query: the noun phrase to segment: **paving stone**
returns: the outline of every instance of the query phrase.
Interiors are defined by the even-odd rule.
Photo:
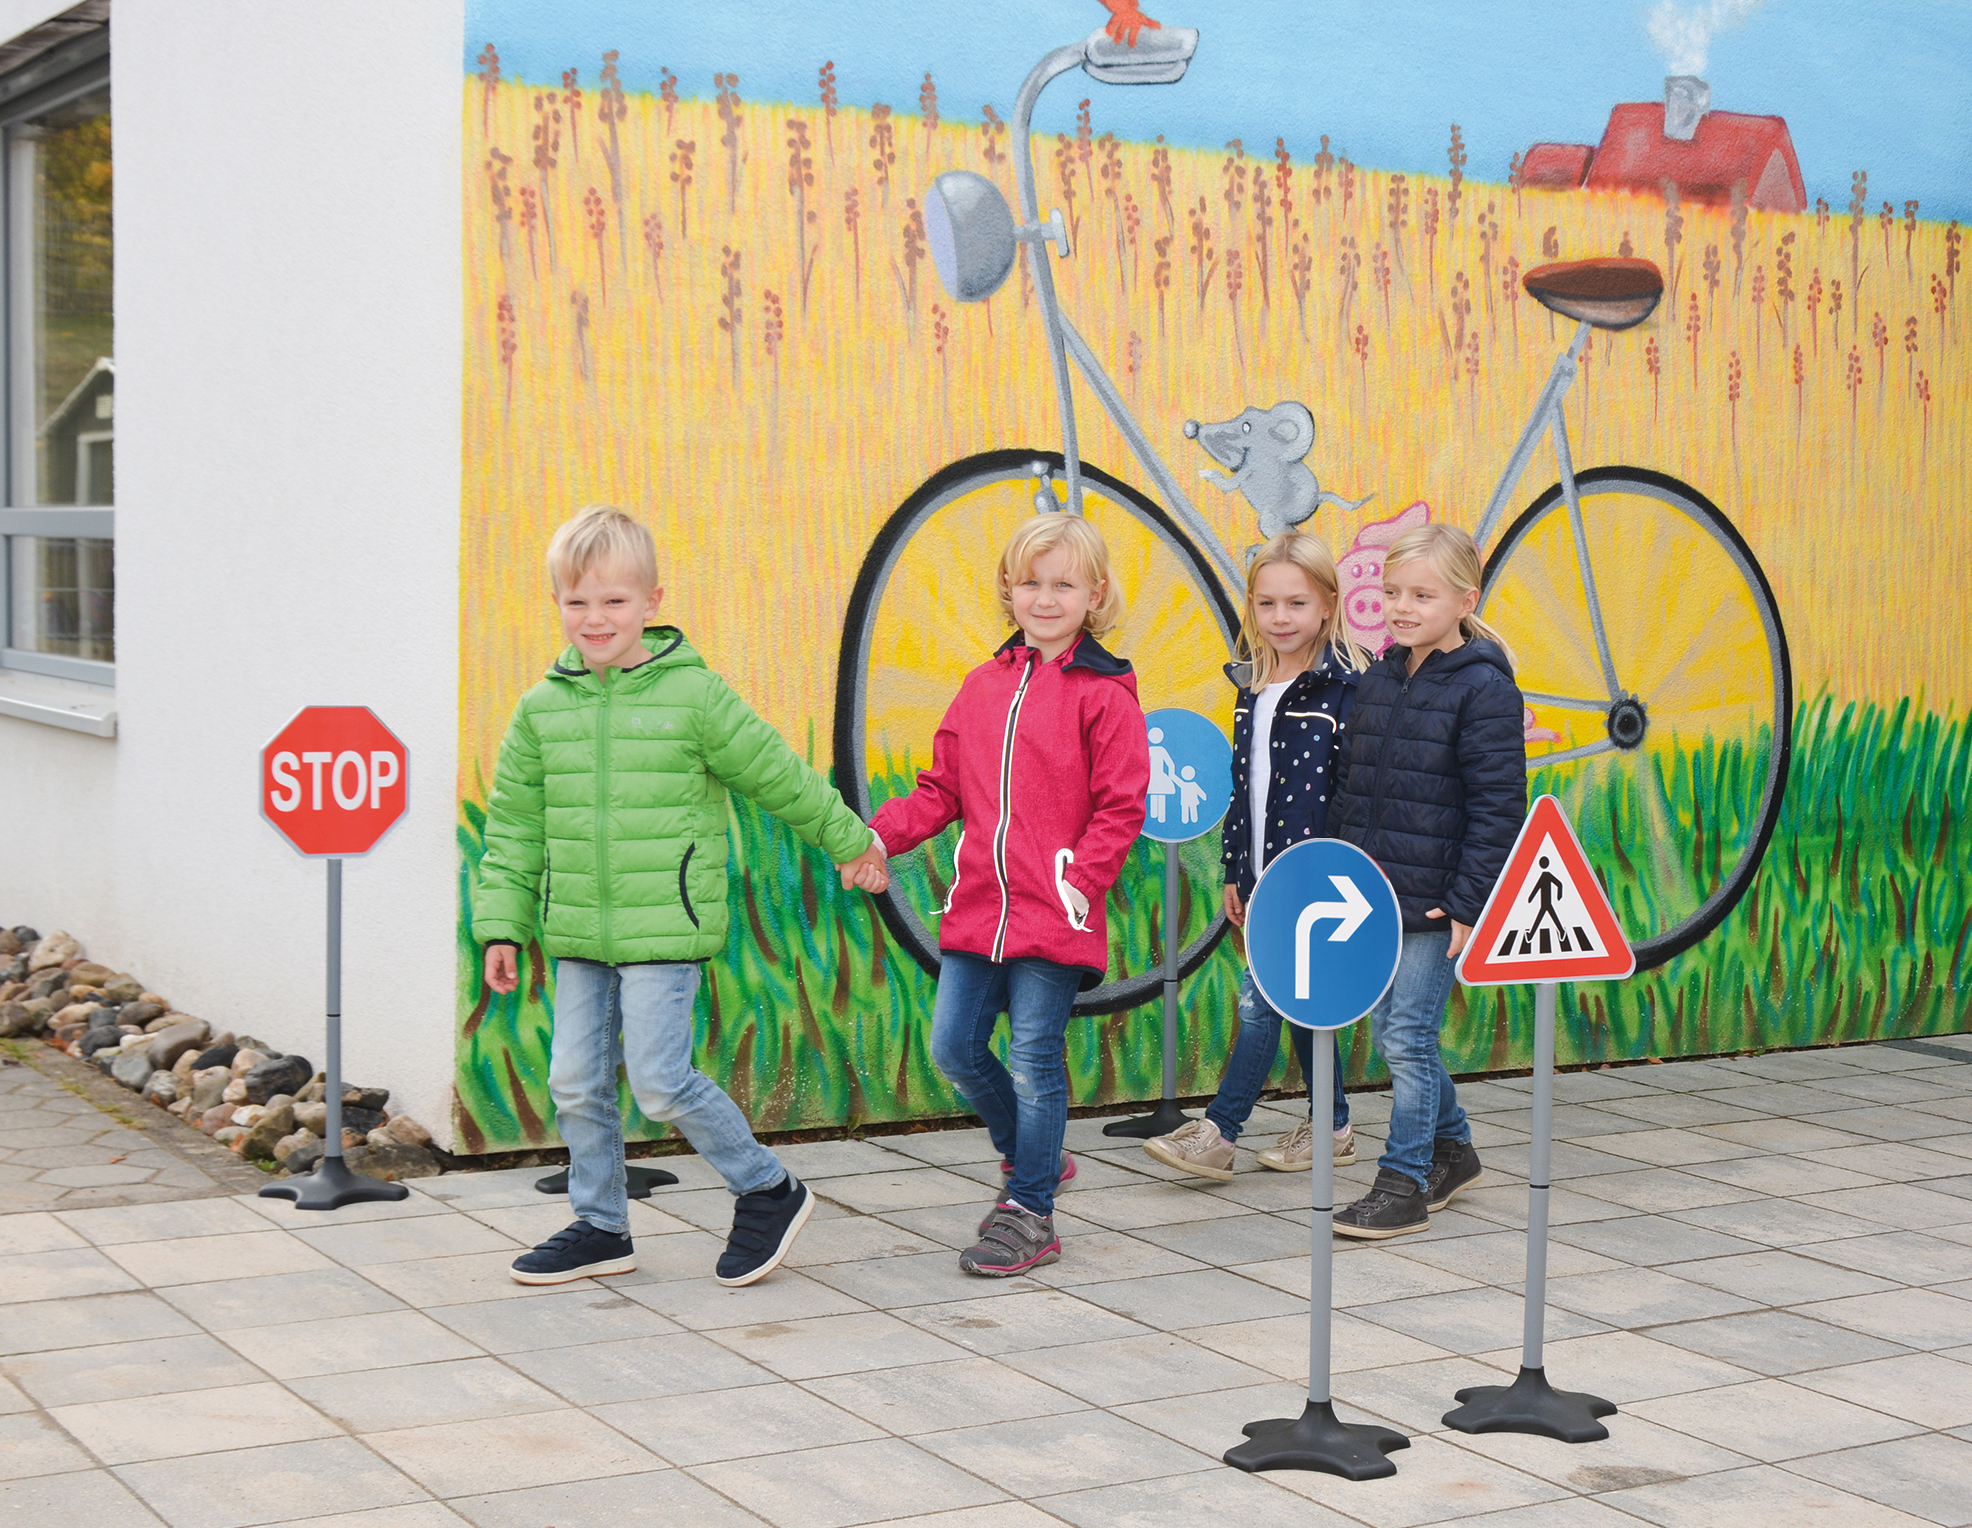
[[[1194,1342],[1279,1378],[1306,1381],[1309,1361],[1308,1317],[1298,1315],[1194,1328],[1179,1334]],[[1447,1357],[1447,1350],[1413,1336],[1361,1319],[1356,1313],[1335,1311],[1330,1322],[1331,1371],[1339,1375],[1350,1371]]]
[[[0,1257],[0,1306],[136,1289],[139,1281],[95,1249],[68,1248]]]
[[[28,1528],[44,1524],[81,1524],[91,1528],[159,1528],[160,1519],[144,1505],[109,1470],[89,1469],[0,1482],[0,1521]]]
[[[1967,1481],[1972,1481],[1972,1443],[1949,1437],[1927,1436],[1849,1448],[1792,1461],[1787,1467],[1797,1473],[1932,1522],[1956,1527],[1972,1522],[1972,1499],[1968,1499]]]
[[[424,1500],[425,1492],[353,1439],[333,1438],[210,1453],[122,1467],[116,1473],[175,1528],[238,1528],[293,1519],[296,1505],[315,1503],[342,1509],[340,1516]]]
[[[590,1344],[505,1355],[505,1362],[568,1401],[583,1406],[769,1383],[775,1374],[698,1334],[682,1334]]]
[[[52,1419],[41,1412],[0,1416],[0,1482],[88,1469],[96,1462]]]
[[[1795,1306],[1807,1302],[1875,1292],[1896,1286],[1890,1281],[1831,1264],[1816,1257],[1775,1249],[1727,1257],[1667,1265],[1660,1271],[1733,1293],[1763,1306]],[[1841,1243],[1813,1244],[1816,1253]]]
[[[1771,1464],[1825,1451],[1833,1439],[1846,1443],[1871,1443],[1918,1432],[1915,1425],[1779,1379],[1764,1380],[1632,1403],[1629,1411],[1693,1437],[1714,1440],[1742,1454]]]
[[[1903,1289],[1830,1300],[1800,1306],[1797,1313],[1916,1348],[1944,1348],[1972,1343],[1972,1301],[1934,1289]]]
[[[676,1333],[682,1328],[601,1281],[587,1281],[572,1289],[524,1301],[492,1301],[436,1308],[431,1317],[489,1353],[510,1353]]]
[[[1516,1340],[1522,1331],[1525,1302],[1520,1296],[1497,1289],[1483,1287],[1353,1308],[1350,1314],[1453,1352],[1484,1352]],[[1606,1330],[1604,1324],[1582,1315],[1551,1307],[1547,1315],[1547,1334],[1555,1340]]]
[[[366,1370],[291,1380],[288,1387],[337,1423],[358,1434],[555,1410],[568,1403],[494,1358],[480,1357],[378,1370]]]
[[[1972,1425],[1972,1363],[1932,1353],[1917,1353],[1796,1375],[1792,1382],[1925,1427],[1941,1430]],[[1968,1358],[1972,1358],[1972,1350],[1960,1349]]]
[[[596,1407],[594,1415],[674,1465],[695,1465],[875,1439],[886,1435],[883,1430],[795,1384],[782,1382],[735,1390],[672,1396]]]
[[[1450,1501],[1472,1516],[1566,1497],[1569,1493],[1562,1488],[1432,1435],[1413,1438],[1411,1446],[1396,1456],[1397,1476],[1376,1483],[1374,1494],[1335,1476],[1279,1471],[1272,1477],[1284,1488],[1378,1528],[1403,1528],[1444,1519]]]
[[[107,1401],[52,1408],[49,1414],[104,1462],[113,1465],[304,1440],[333,1434],[338,1430],[321,1415],[275,1383],[267,1382],[193,1391],[172,1396]]]
[[[1269,1383],[1273,1376],[1174,1335],[1162,1333],[1002,1354],[1001,1362],[1093,1405],[1110,1408],[1138,1401]]]
[[[447,1499],[473,1492],[508,1490],[649,1471],[660,1462],[646,1450],[579,1410],[559,1410],[385,1431],[366,1435],[363,1441],[434,1495]]]
[[[678,1525],[682,1528],[758,1528],[762,1520],[718,1496],[713,1490],[675,1469],[453,1499],[449,1505],[477,1528],[542,1528],[545,1523],[560,1528],[619,1528],[643,1522]]]
[[[1792,1312],[1763,1311],[1656,1328],[1653,1337],[1766,1375],[1786,1375],[1889,1356],[1905,1351],[1898,1345]]]
[[[1038,1503],[1049,1515],[1045,1522],[1064,1520],[1081,1528],[1149,1528],[1153,1525],[1217,1523],[1236,1524],[1241,1528],[1343,1528],[1349,1520],[1293,1496],[1265,1476],[1223,1470],[1123,1484],[1043,1497]]]
[[[1606,1272],[1551,1278],[1547,1286],[1548,1306],[1571,1311],[1617,1328],[1642,1328],[1675,1321],[1690,1321],[1751,1309],[1768,1302],[1745,1298],[1716,1286],[1689,1280],[1663,1269],[1623,1268]]]
[[[265,1222],[236,1200],[221,1198],[137,1206],[100,1208],[59,1213],[59,1222],[95,1246],[104,1246],[135,1242],[151,1242],[211,1235],[265,1231]]]
[[[1205,1270],[1074,1286],[1075,1296],[1142,1325],[1166,1331],[1192,1326],[1259,1319],[1305,1310],[1306,1296],[1296,1297],[1269,1284],[1222,1269]]]
[[[423,1364],[476,1356],[480,1349],[421,1311],[397,1310],[253,1328],[224,1334],[228,1343],[267,1372],[283,1380],[331,1373],[383,1370],[405,1364]]]
[[[51,1213],[27,1212],[18,1214],[0,1216],[0,1257],[73,1249],[87,1246],[85,1239]]]
[[[1060,1416],[997,1423],[925,1435],[917,1444],[1014,1496],[1025,1498],[1071,1490],[1161,1478],[1221,1468],[1216,1460],[1118,1416],[1102,1411],[1081,1411]]]
[[[1633,1407],[1603,1419],[1610,1435],[1592,1448],[1554,1448],[1553,1440],[1512,1433],[1469,1435],[1452,1431],[1441,1434],[1448,1442],[1564,1488],[1587,1495],[1657,1482],[1668,1482],[1752,1463],[1750,1456],[1708,1440],[1716,1435],[1691,1436],[1649,1420]]]
[[[222,1344],[203,1334],[76,1347],[14,1356],[0,1361],[0,1367],[44,1407],[146,1396],[258,1382],[267,1376]]]
[[[103,1248],[103,1254],[148,1288],[325,1269],[335,1265],[293,1236],[273,1229],[246,1233],[210,1235],[179,1239],[117,1244]]]

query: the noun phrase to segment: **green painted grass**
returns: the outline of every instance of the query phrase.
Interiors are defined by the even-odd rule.
[[[1972,730],[1902,702],[1891,708],[1821,700],[1796,714],[1794,767],[1778,828],[1752,887],[1723,925],[1692,951],[1628,981],[1564,987],[1556,1059],[1563,1064],[1774,1048],[1954,1032],[1972,1020],[1966,968],[1972,921],[1972,830],[1962,806],[1972,782]],[[965,1114],[928,1057],[933,982],[890,938],[861,893],[844,893],[828,860],[745,800],[734,800],[728,948],[708,966],[698,1002],[699,1062],[763,1132]],[[459,1116],[464,1148],[487,1152],[553,1140],[546,1076],[554,978],[536,943],[523,952],[521,988],[505,998],[484,989],[468,900],[483,848],[484,806],[465,800],[459,822]],[[1067,1050],[1072,1096],[1077,1106],[1155,1097],[1161,1081],[1159,1004],[1070,1023]],[[1501,1071],[1529,1064],[1533,1008],[1530,988],[1454,991],[1443,1038],[1454,1072]],[[1216,1087],[1236,1028],[1235,995],[1243,965],[1228,941],[1184,986],[1178,1091],[1197,1096]],[[1112,963],[1145,970],[1161,957],[1161,850],[1140,840],[1111,898]],[[1706,749],[1666,772],[1659,807],[1678,828],[1683,856],[1701,854],[1733,825],[1704,821],[1705,784],[1755,761]],[[1186,847],[1182,940],[1203,929],[1218,895],[1216,833]],[[915,907],[936,909],[950,881],[952,833],[897,866],[895,883]],[[1574,807],[1591,857],[1614,852],[1632,818],[1627,805]],[[1359,1083],[1382,1076],[1362,1025],[1343,1034],[1348,1076]],[[632,1139],[662,1135],[623,1091]]]

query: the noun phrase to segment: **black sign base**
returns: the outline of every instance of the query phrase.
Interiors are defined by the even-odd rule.
[[[1191,1117],[1185,1114],[1173,1099],[1163,1099],[1151,1115],[1118,1119],[1103,1126],[1105,1136],[1148,1139],[1172,1133],[1191,1121]]]
[[[1464,1404],[1444,1415],[1444,1425],[1467,1433],[1512,1432],[1531,1434],[1576,1444],[1605,1440],[1610,1434],[1599,1418],[1618,1412],[1615,1404],[1587,1393],[1554,1391],[1542,1370],[1523,1367],[1512,1386],[1477,1386],[1458,1390],[1455,1398]]]
[[[646,1168],[625,1164],[627,1196],[634,1199],[649,1199],[653,1187],[676,1184],[680,1181],[676,1175],[664,1170]],[[534,1186],[539,1192],[552,1195],[567,1194],[569,1185],[569,1170],[565,1169],[537,1180]]]
[[[1331,1402],[1309,1402],[1300,1417],[1264,1420],[1246,1424],[1243,1430],[1251,1441],[1231,1448],[1223,1457],[1225,1463],[1249,1472],[1277,1469],[1295,1469],[1330,1473],[1355,1482],[1396,1475],[1396,1467],[1385,1455],[1410,1446],[1410,1440],[1401,1433],[1375,1425],[1342,1423],[1336,1418]]]
[[[312,1172],[268,1185],[259,1190],[259,1197],[292,1199],[297,1209],[332,1210],[349,1203],[404,1200],[410,1191],[404,1184],[373,1178],[351,1172],[341,1155],[322,1158]]]

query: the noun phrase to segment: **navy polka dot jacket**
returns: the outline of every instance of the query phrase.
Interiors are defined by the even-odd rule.
[[[1268,861],[1299,841],[1325,835],[1328,806],[1333,791],[1338,739],[1349,723],[1359,675],[1331,648],[1320,663],[1298,676],[1284,693],[1274,714],[1270,745],[1272,779],[1268,787],[1265,850]],[[1232,803],[1222,823],[1223,860],[1226,885],[1236,887],[1243,901],[1251,896],[1257,877],[1253,861],[1249,762],[1252,744],[1253,690],[1241,687],[1234,709]]]

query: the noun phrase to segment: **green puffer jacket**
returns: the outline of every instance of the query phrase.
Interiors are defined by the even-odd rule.
[[[502,941],[523,945],[532,937],[537,906],[544,904],[545,954],[617,964],[703,960],[723,950],[727,935],[728,788],[781,817],[805,842],[820,847],[838,864],[862,854],[874,836],[827,783],[699,657],[676,628],[657,627],[643,633],[652,661],[609,673],[606,686],[569,647],[544,678],[520,699],[500,751],[472,910],[474,938],[482,945]]]

